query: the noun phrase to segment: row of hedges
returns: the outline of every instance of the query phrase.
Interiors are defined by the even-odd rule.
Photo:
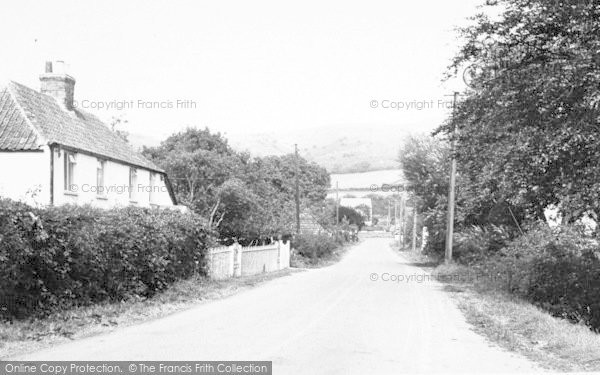
[[[351,238],[341,233],[338,235],[318,234],[306,233],[302,233],[295,236],[292,242],[292,247],[298,255],[308,260],[313,263],[317,263],[319,259],[325,259],[332,256],[335,250],[341,247],[346,242],[350,241]]]
[[[119,301],[135,297],[149,297],[176,281],[187,278],[195,274],[206,275],[206,260],[207,248],[212,244],[212,237],[202,219],[196,215],[167,210],[156,210],[131,207],[107,210],[76,206],[65,206],[40,209],[12,201],[0,199],[0,318],[9,319],[46,314],[55,310],[105,301]]]
[[[583,323],[600,333],[600,245],[584,233],[585,229],[575,226],[552,228],[542,223],[529,229],[523,234],[499,249],[494,247],[499,244],[493,241],[507,239],[502,232],[479,232],[480,244],[466,240],[459,241],[458,247],[463,249],[462,259],[471,261],[471,265],[488,280],[492,280],[494,287],[503,289],[537,305],[554,315],[579,323]],[[458,236],[473,238],[477,231],[471,231],[470,234],[463,234]],[[488,258],[482,258],[480,254],[488,254]]]

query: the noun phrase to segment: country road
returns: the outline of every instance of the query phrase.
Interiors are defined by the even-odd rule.
[[[273,360],[273,374],[394,374],[408,372],[533,372],[541,370],[523,357],[505,351],[473,332],[458,309],[437,283],[400,282],[385,281],[393,275],[422,275],[425,271],[414,266],[390,249],[388,238],[367,238],[353,248],[341,262],[330,267],[298,273],[272,281],[222,300],[201,304],[193,308],[155,321],[117,330],[109,334],[88,338],[17,358],[21,360]]]

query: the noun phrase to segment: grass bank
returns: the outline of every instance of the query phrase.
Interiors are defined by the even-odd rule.
[[[445,285],[445,289],[454,299],[469,323],[473,325],[475,331],[487,337],[492,341],[507,349],[524,355],[548,369],[573,372],[586,371],[600,371],[600,335],[593,332],[586,326],[575,324],[563,319],[554,317],[545,311],[509,293],[498,288],[493,279],[476,274],[471,268],[456,264],[444,265],[441,259],[425,256],[407,251],[400,251],[403,256],[428,271]]]
[[[322,268],[339,262],[343,257],[349,247],[360,242],[354,242],[343,236],[330,236],[326,234],[300,234],[292,242],[291,266],[295,268]]]
[[[291,267],[301,269],[310,269],[327,267],[337,263],[342,259],[351,245],[352,244],[342,245],[334,250],[329,254],[315,259],[308,258],[303,256],[296,253],[292,254],[291,263]],[[354,242],[353,244],[357,244],[359,242]]]
[[[43,319],[33,318],[8,323],[4,322],[0,323],[0,359],[5,359],[12,356],[28,353],[61,343],[112,331],[119,327],[123,327],[163,317],[172,313],[186,309],[203,302],[224,298],[278,277],[287,276],[296,271],[289,269],[270,273],[217,281],[208,279],[204,277],[198,277],[183,281],[177,282],[167,289],[148,299],[129,300],[119,303],[105,303],[72,309],[55,313]]]

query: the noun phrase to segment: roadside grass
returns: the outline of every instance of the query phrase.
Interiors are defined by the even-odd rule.
[[[194,306],[201,302],[215,300],[227,297],[249,288],[279,277],[286,276],[299,271],[291,269],[287,269],[270,273],[222,280],[212,280],[202,277],[198,277],[176,283],[164,291],[148,299],[134,299],[117,303],[105,303],[82,307],[54,313],[45,318],[34,318],[11,322],[0,322],[0,359],[5,359],[16,355],[30,353],[56,344],[112,331],[119,327],[124,327],[159,318]]]
[[[403,255],[413,263],[426,269],[445,285],[445,289],[455,300],[474,330],[507,349],[522,354],[546,368],[553,370],[574,372],[587,371],[600,371],[600,336],[583,325],[574,324],[566,320],[554,317],[545,311],[497,287],[491,279],[477,276],[474,271],[468,267],[456,264],[446,265],[442,264],[442,260],[402,250]]]
[[[291,257],[290,262],[292,268],[301,269],[312,269],[328,267],[337,263],[345,256],[349,248],[352,246],[359,244],[361,240],[357,242],[349,243],[342,245],[333,251],[329,256],[313,259],[302,256],[295,252],[293,252]]]

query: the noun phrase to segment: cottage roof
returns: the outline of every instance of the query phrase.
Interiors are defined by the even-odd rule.
[[[0,151],[31,151],[42,150],[45,145],[58,145],[131,165],[159,172],[165,172],[136,151],[95,116],[76,108],[72,110],[67,110],[59,104],[55,98],[39,92],[18,83],[10,81],[5,87],[0,89]]]

